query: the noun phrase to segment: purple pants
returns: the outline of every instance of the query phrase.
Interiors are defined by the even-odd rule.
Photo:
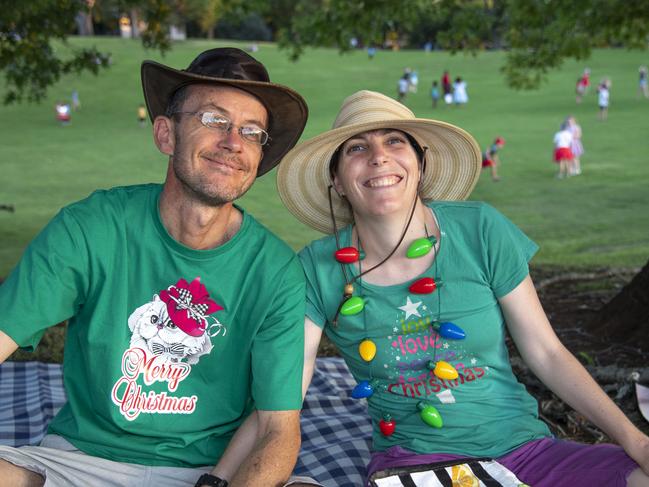
[[[495,459],[501,464],[511,471],[522,481],[534,487],[590,487],[594,486],[625,487],[627,477],[639,466],[618,446],[610,444],[591,445],[551,438],[545,438],[527,443],[507,454]],[[418,454],[396,446],[385,451],[375,452],[367,468],[368,476],[377,471],[402,466],[410,466],[459,459],[463,456],[448,454]]]

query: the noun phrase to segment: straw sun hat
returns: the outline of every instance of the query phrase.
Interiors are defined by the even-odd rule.
[[[279,166],[277,177],[278,191],[285,206],[301,221],[310,227],[327,234],[333,233],[328,196],[328,186],[332,184],[329,169],[331,157],[339,146],[352,136],[362,132],[380,129],[396,129],[409,133],[426,151],[426,164],[420,194],[424,200],[463,200],[468,197],[478,180],[481,169],[481,151],[475,139],[465,131],[445,122],[416,118],[412,111],[395,100],[382,94],[370,91],[360,91],[346,98],[342,105],[332,129],[294,147],[284,158]],[[341,227],[352,222],[352,215],[348,203],[332,190],[332,202],[337,224]]]

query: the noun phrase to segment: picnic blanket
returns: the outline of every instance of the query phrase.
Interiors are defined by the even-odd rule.
[[[349,394],[355,383],[342,359],[338,358],[318,358],[312,382],[305,400],[301,418],[302,436],[302,446],[295,471],[295,475],[307,475],[315,478],[327,487],[343,487],[362,486],[365,476],[365,466],[369,460],[371,425],[364,400],[352,399]],[[18,446],[39,443],[45,433],[47,425],[66,401],[60,365],[35,362],[6,362],[0,366],[0,444]]]

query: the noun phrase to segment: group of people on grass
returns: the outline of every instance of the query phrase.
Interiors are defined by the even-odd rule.
[[[480,147],[468,132],[451,124],[419,117],[396,100],[372,91],[359,91],[345,98],[331,129],[296,145],[307,121],[307,104],[295,90],[271,82],[264,66],[239,48],[215,48],[202,53],[183,71],[147,60],[142,65],[142,82],[155,145],[168,160],[165,182],[101,190],[62,209],[34,240],[0,289],[0,362],[19,347],[34,349],[48,326],[69,319],[63,370],[68,399],[40,445],[0,449],[0,485],[241,486],[319,485],[316,479],[290,477],[300,446],[299,411],[313,372],[317,349],[323,333],[336,344],[357,383],[350,397],[366,401],[373,428],[373,451],[367,467],[367,485],[433,485],[433,479],[465,485],[550,486],[649,486],[649,438],[633,425],[558,340],[538,300],[527,264],[539,247],[491,205],[467,200],[483,167]],[[603,430],[616,444],[589,445],[556,439],[538,413],[537,403],[513,374],[504,340],[508,332],[531,369],[551,390]],[[325,234],[297,254],[235,202],[262,176],[277,166],[278,193],[289,211],[302,223]]]

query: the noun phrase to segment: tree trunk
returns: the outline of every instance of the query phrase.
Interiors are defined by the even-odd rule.
[[[140,38],[139,23],[139,14],[137,9],[134,8],[129,11],[129,16],[131,24],[131,38]]]
[[[78,32],[80,36],[90,36],[94,35],[94,29],[92,19],[92,13],[84,11],[79,11],[75,19],[77,26]]]
[[[645,342],[649,331],[649,260],[637,275],[610,301],[602,307],[593,324],[595,329],[604,337],[619,343],[628,342],[629,344]]]

